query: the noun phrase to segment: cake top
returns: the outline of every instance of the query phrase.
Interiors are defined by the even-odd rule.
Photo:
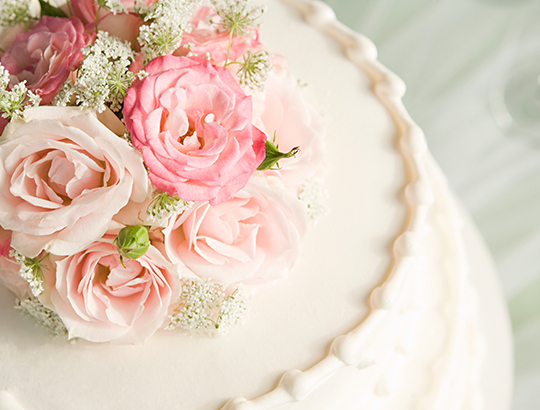
[[[286,59],[268,52],[258,34],[263,8],[249,5],[246,0],[213,1],[207,6],[195,0],[115,1],[72,0],[55,5],[44,2],[34,11],[30,1],[1,3],[0,20],[18,35],[6,40],[0,56],[0,103],[3,131],[0,142],[0,280],[17,295],[17,307],[57,334],[98,342],[140,344],[161,328],[222,332],[242,321],[251,296],[265,286],[287,277],[300,252],[300,241],[308,225],[324,213],[319,170],[323,162],[323,123],[302,95],[301,87],[288,71]]]

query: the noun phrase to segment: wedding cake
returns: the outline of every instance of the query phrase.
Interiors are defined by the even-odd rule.
[[[141,185],[138,158],[112,158],[111,163],[123,161],[131,186],[129,203],[120,210],[110,211],[125,179],[115,185],[118,193],[105,198],[98,209],[115,214],[100,241],[84,244],[85,236],[101,229],[92,217],[80,224],[76,236],[64,228],[59,235],[18,232],[7,218],[16,215],[22,227],[29,207],[15,205],[12,215],[0,205],[1,230],[12,233],[11,253],[0,261],[0,291],[0,410],[180,409],[185,410],[375,410],[509,410],[512,381],[510,329],[504,303],[488,253],[428,151],[424,136],[400,102],[405,90],[403,82],[376,60],[376,49],[369,40],[339,23],[330,8],[315,0],[264,0],[265,12],[256,35],[237,44],[242,54],[248,41],[259,51],[262,43],[274,67],[262,90],[240,90],[212,61],[217,54],[197,56],[197,25],[183,36],[191,42],[185,50],[163,57],[152,57],[130,90],[143,90],[153,83],[150,95],[129,90],[123,104],[124,122],[133,141],[125,147],[142,154],[151,181]],[[230,89],[238,104],[253,102],[253,125],[241,119],[232,120],[235,135],[249,131],[251,144],[239,156],[256,165],[263,159],[257,151],[264,135],[270,140],[275,129],[279,150],[285,151],[276,168],[244,171],[244,162],[231,168],[239,171],[216,189],[213,181],[204,185],[213,195],[201,200],[202,182],[183,191],[185,208],[173,211],[175,222],[155,222],[138,211],[156,199],[145,191],[149,185],[165,190],[180,183],[154,170],[146,144],[146,125],[137,125],[138,118],[153,115],[148,107],[151,94],[164,104],[177,105],[183,96],[166,94],[176,83],[157,79],[167,64],[190,73],[197,69]],[[69,294],[100,282],[99,272],[82,284],[69,279],[90,262],[89,249],[110,261],[123,239],[116,226],[134,227],[139,219],[152,244],[143,256],[125,253],[113,270],[119,277],[136,264],[157,271],[155,282],[164,281],[150,314],[168,316],[168,321],[146,318],[148,308],[129,323],[128,313],[116,309],[114,300],[104,309],[112,323],[81,321],[93,310],[91,294],[106,299],[94,289],[84,296],[85,312]],[[271,228],[263,223],[245,236],[259,235],[253,247],[262,249],[265,259],[256,258],[223,271],[200,261],[219,257],[201,250],[196,257],[189,253],[198,244],[182,245],[189,233],[174,234],[182,225],[201,225],[197,212],[208,215],[231,201],[251,200],[250,191],[265,193],[262,203],[279,203],[280,215],[265,210]],[[57,132],[80,125],[81,130],[122,127],[107,105],[106,111],[80,119],[93,107],[74,108],[61,105],[30,107],[6,126],[0,148],[3,180],[11,165],[6,146],[39,145],[35,140],[23,141],[33,123],[38,132],[48,133],[46,121],[64,121]],[[189,315],[173,304],[177,298],[220,298],[218,318],[195,321],[197,305]],[[14,265],[39,257],[48,251],[40,271],[44,279],[8,276]],[[174,284],[167,266],[188,265],[182,272],[200,271],[204,274],[184,274],[183,284]],[[292,189],[313,198],[306,210],[288,197]],[[260,232],[280,232],[270,237],[277,245],[264,247]],[[219,113],[204,116],[194,127],[212,125]],[[280,140],[279,130],[298,139],[299,152],[289,140]],[[34,305],[25,305],[21,294],[32,289],[38,296],[29,298]],[[183,127],[180,116],[173,122],[166,130]],[[309,177],[311,191],[296,189]],[[241,250],[225,249],[221,253],[232,258]],[[2,189],[13,193],[18,188],[2,182]],[[233,58],[230,45],[221,61]],[[185,130],[184,145],[195,134]],[[228,106],[217,96],[213,106]],[[50,328],[35,326],[37,317]],[[214,251],[223,249],[206,238]],[[199,235],[207,238],[214,225]],[[97,23],[80,19],[87,27]],[[317,215],[316,225],[307,221]]]

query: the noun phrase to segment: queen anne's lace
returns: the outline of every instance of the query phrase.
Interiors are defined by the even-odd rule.
[[[31,0],[0,0],[0,26],[9,26],[14,25],[20,23],[26,23],[33,20],[30,11],[30,4]]]
[[[324,202],[325,198],[327,198],[328,194],[324,187],[323,181],[319,178],[311,178],[305,182],[298,196],[301,201],[305,204],[308,218],[309,221],[314,224],[322,217],[328,213],[328,209]]]
[[[46,307],[36,298],[28,298],[28,299],[16,301],[15,307],[34,319],[37,324],[50,330],[51,334],[55,336],[66,335],[68,332],[64,324],[58,315],[52,310]]]
[[[256,51],[248,50],[245,55],[241,67],[237,72],[237,76],[241,85],[246,86],[252,89],[262,89],[272,68],[269,54],[265,51]]]
[[[241,287],[239,287],[232,293],[228,295],[225,292],[222,285],[208,280],[203,281],[199,279],[185,278],[183,280],[182,292],[179,300],[180,304],[172,316],[171,322],[167,329],[173,329],[179,327],[189,330],[197,330],[216,331],[219,333],[224,333],[232,326],[241,322],[246,311],[246,298]]]
[[[136,77],[134,73],[128,70],[134,59],[134,54],[128,42],[123,42],[114,36],[110,36],[107,32],[99,31],[96,39],[93,45],[83,49],[84,60],[78,71],[78,75],[74,85],[66,83],[54,102],[58,106],[66,106],[70,101],[71,97],[75,94],[77,105],[87,108],[92,108],[102,113],[108,107],[114,111],[120,110],[127,91]]]
[[[179,198],[176,193],[172,196],[164,192],[158,192],[153,194],[152,201],[151,201],[146,211],[148,216],[158,221],[169,216],[177,215],[189,209],[195,202],[185,201]]]
[[[194,9],[202,2],[199,0],[158,0],[150,6],[140,6],[136,4],[135,8],[139,13],[144,15],[145,24],[142,25],[139,30],[139,35],[137,39],[145,56],[145,61],[147,62],[156,57],[171,53],[180,47],[182,39],[182,34],[183,30],[189,27],[189,21]]]
[[[26,88],[26,81],[20,82],[14,85],[10,91],[9,86],[10,81],[9,77],[9,73],[0,63],[0,113],[3,118],[11,118],[14,116],[22,116],[24,109],[31,107],[38,106],[41,100],[39,96]]]
[[[98,5],[103,8],[110,10],[113,14],[129,12],[128,11],[120,0],[95,0]]]
[[[36,258],[28,258],[14,250],[10,250],[9,256],[15,259],[20,265],[19,276],[28,282],[32,294],[37,297],[44,291],[44,278],[41,265],[42,259]]]

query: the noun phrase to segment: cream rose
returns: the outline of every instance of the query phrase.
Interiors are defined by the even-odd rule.
[[[122,265],[116,246],[113,242],[115,235],[107,234],[83,251],[56,261],[53,268],[44,271],[47,288],[40,300],[58,314],[68,330],[69,338],[80,338],[94,342],[112,342],[122,344],[141,344],[159,329],[165,325],[171,305],[177,301],[180,292],[179,277],[175,267],[152,245],[143,256],[135,260],[124,261],[125,266]]]
[[[106,233],[113,216],[130,200],[142,202],[147,197],[148,179],[139,153],[97,119],[95,112],[76,108],[39,107],[27,110],[26,119],[12,121],[6,128],[0,148],[0,226],[13,232],[12,247],[26,256],[33,257],[43,250],[59,255],[68,255],[80,251]]]
[[[293,265],[299,253],[301,237],[306,227],[305,210],[299,200],[276,179],[260,177],[252,177],[247,186],[229,200],[214,206],[206,202],[200,202],[177,218],[172,218],[164,231],[166,253],[173,262],[183,263],[198,277],[209,278],[226,286],[237,283],[249,285],[260,285],[285,277]]]

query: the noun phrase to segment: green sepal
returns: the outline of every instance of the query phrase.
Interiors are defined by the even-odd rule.
[[[285,153],[280,152],[278,145],[271,141],[267,139],[265,143],[266,154],[265,158],[258,167],[257,170],[261,171],[266,170],[279,169],[278,160],[294,157],[300,150],[299,146],[292,148],[289,152]],[[274,140],[275,142],[275,135]]]
[[[46,16],[67,18],[68,16],[61,9],[51,5],[48,1],[43,0],[39,0],[39,1],[41,8],[41,17]]]
[[[120,230],[113,243],[115,243],[119,254],[121,263],[125,267],[123,258],[131,260],[137,259],[145,254],[149,248],[150,242],[148,233],[149,227],[144,225],[135,225],[131,226],[127,226]]]

